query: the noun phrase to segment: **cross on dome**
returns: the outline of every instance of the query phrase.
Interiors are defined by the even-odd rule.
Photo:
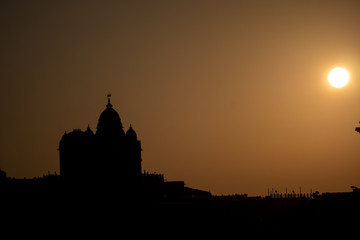
[[[112,103],[111,105],[110,100],[111,94],[109,94],[107,95],[108,99],[108,105],[107,103],[106,107],[111,108],[112,107]]]

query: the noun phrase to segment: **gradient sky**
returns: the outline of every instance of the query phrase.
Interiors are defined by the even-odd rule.
[[[126,131],[131,123],[142,143],[143,169],[152,172],[163,173],[166,180],[183,180],[188,186],[210,191],[214,194],[247,193],[251,195],[266,195],[268,187],[283,192],[302,188],[302,192],[350,191],[350,185],[360,185],[360,135],[354,131],[360,119],[360,1],[319,1],[309,0],[293,1],[196,1],[145,1],[0,1],[0,53],[0,168],[12,177],[35,177],[59,171],[58,144],[63,134],[77,128],[85,130],[88,124],[95,131],[99,115],[105,109],[107,93],[112,93],[112,104],[119,114]],[[332,88],[327,81],[327,73],[336,66],[346,67],[350,74],[349,85],[340,89]]]

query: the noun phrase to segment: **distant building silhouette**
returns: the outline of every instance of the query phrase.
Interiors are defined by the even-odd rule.
[[[128,183],[136,181],[141,177],[141,143],[137,138],[137,134],[131,125],[125,134],[119,114],[114,110],[110,100],[110,95],[108,95],[108,102],[105,110],[101,113],[98,121],[96,133],[91,130],[89,125],[85,131],[75,129],[69,133],[65,133],[62,137],[59,144],[60,162],[60,174],[62,181],[72,183],[82,182],[103,183]]]
[[[143,197],[148,197],[154,199],[180,199],[207,198],[211,196],[210,192],[185,187],[184,181],[165,181],[163,174],[150,173],[146,172],[142,173],[141,143],[138,139],[135,130],[130,126],[125,134],[120,116],[114,109],[110,101],[110,95],[109,93],[106,108],[101,114],[98,121],[96,133],[91,130],[89,125],[85,131],[75,129],[69,133],[65,133],[62,137],[59,144],[60,162],[60,178],[62,183],[70,187],[75,187],[81,184],[81,187],[92,187],[97,185],[102,187],[110,187],[112,192],[114,189],[125,190],[139,194]]]
[[[25,178],[15,178],[7,177],[6,173],[0,169],[0,191],[6,189],[8,196],[21,192],[35,196],[39,196],[50,193],[59,194],[64,197],[69,196],[85,197],[92,195],[87,200],[92,199],[92,201],[111,199],[109,196],[119,195],[121,199],[125,199],[173,201],[208,198],[212,196],[210,192],[186,187],[184,181],[164,181],[164,174],[142,172],[141,143],[138,139],[135,131],[131,125],[125,133],[119,114],[113,109],[109,93],[106,108],[100,115],[95,134],[88,125],[87,130],[76,129],[63,135],[59,143],[60,175],[48,173],[42,177],[29,179]]]
[[[232,228],[241,233],[245,230],[255,231],[264,230],[268,233],[286,229],[293,233],[300,229],[324,232],[330,229],[348,230],[357,228],[359,224],[360,206],[360,187],[351,186],[352,192],[319,193],[318,191],[308,194],[292,192],[283,194],[269,189],[266,197],[257,196],[249,197],[245,194],[212,196],[210,192],[186,187],[183,181],[164,181],[164,174],[149,173],[141,170],[141,144],[132,126],[125,133],[118,113],[113,109],[109,97],[105,110],[100,115],[96,133],[88,127],[85,131],[75,130],[62,136],[59,147],[60,155],[60,175],[48,173],[42,177],[29,179],[8,177],[5,171],[0,170],[0,203],[3,207],[1,218],[15,224],[14,219],[26,219],[30,216],[39,216],[45,222],[55,226],[59,230],[64,230],[63,219],[77,227],[81,222],[88,229],[92,222],[95,229],[104,224],[104,232],[115,225],[116,232],[128,219],[139,230],[143,229],[140,225],[148,226],[153,223],[158,227],[168,224],[176,227],[191,223],[198,228],[200,223],[205,223],[206,228],[224,226],[227,231]],[[27,224],[31,222],[36,223],[36,228],[40,226],[37,221],[20,221]],[[354,130],[360,132],[360,127]],[[48,214],[54,211],[58,214]],[[114,219],[120,220],[114,224]],[[176,224],[180,220],[180,225]]]

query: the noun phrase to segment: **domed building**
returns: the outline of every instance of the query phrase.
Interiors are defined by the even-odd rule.
[[[59,144],[60,160],[60,174],[62,181],[73,183],[77,182],[90,183],[124,183],[128,184],[137,181],[141,176],[141,142],[137,139],[137,135],[131,124],[125,135],[119,114],[114,110],[110,100],[110,95],[108,95],[108,103],[105,110],[101,113],[98,121],[96,133],[91,130],[89,125],[85,131],[76,129],[69,133],[65,133],[62,137]]]
[[[146,199],[178,200],[183,199],[202,198],[211,196],[210,192],[185,187],[184,181],[165,181],[163,174],[152,173],[146,172],[142,173],[141,141],[139,141],[136,133],[132,126],[125,132],[119,115],[110,102],[110,95],[108,95],[108,102],[105,109],[100,115],[95,134],[88,125],[86,130],[75,129],[69,133],[65,133],[62,137],[59,144],[60,162],[60,182],[70,189],[81,192],[82,188],[92,192],[93,186],[97,186],[96,190],[108,189],[110,186],[110,192],[116,192],[121,191],[128,196],[134,196]]]
[[[112,104],[110,102],[110,97],[108,97],[108,103],[106,106],[106,108],[100,115],[98,122],[96,134],[100,137],[101,137],[105,140],[110,141],[108,140],[115,141],[113,140],[120,141],[125,135],[119,114],[112,108]]]

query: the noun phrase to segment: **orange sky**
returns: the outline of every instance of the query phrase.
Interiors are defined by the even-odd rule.
[[[34,177],[59,170],[58,143],[64,132],[77,128],[86,129],[88,124],[95,130],[99,114],[105,109],[107,93],[112,93],[112,104],[119,113],[126,131],[131,123],[142,143],[143,169],[151,172],[164,173],[167,180],[183,180],[190,187],[209,190],[214,194],[247,193],[251,195],[265,195],[270,187],[282,192],[302,189],[303,192],[316,191],[350,191],[350,185],[360,185],[360,135],[354,131],[360,119],[360,88],[358,67],[360,62],[360,1],[198,1],[90,1],[74,3],[59,1],[0,1],[0,113],[0,168],[13,177]],[[327,73],[335,66],[345,66],[351,74],[349,84],[343,89],[332,88],[327,82]]]

